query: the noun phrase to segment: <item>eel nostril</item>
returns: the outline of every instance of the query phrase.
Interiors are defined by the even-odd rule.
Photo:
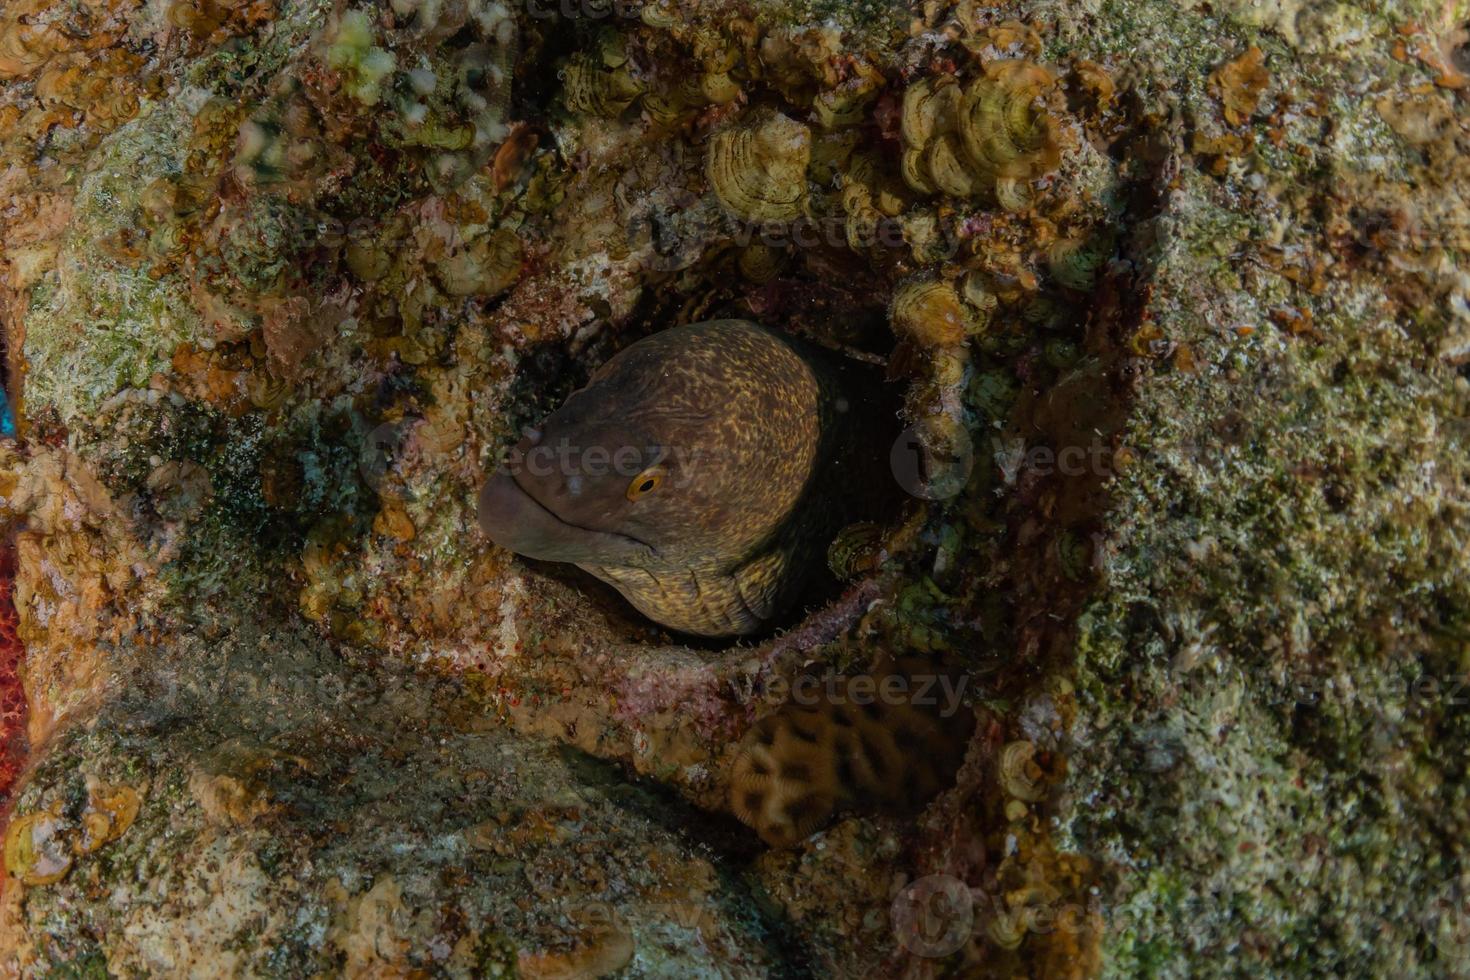
[[[521,436],[533,446],[539,444],[543,436],[543,434],[541,430],[531,426],[524,426],[521,431]]]

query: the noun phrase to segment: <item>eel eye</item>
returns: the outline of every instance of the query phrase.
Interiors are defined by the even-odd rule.
[[[633,478],[626,491],[626,496],[629,501],[635,501],[648,494],[652,493],[661,485],[664,475],[663,466],[653,466],[645,470]]]

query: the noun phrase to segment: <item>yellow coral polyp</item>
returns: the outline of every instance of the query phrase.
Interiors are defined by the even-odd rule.
[[[895,332],[925,348],[951,347],[963,344],[975,325],[954,287],[946,281],[921,276],[901,284],[895,291],[890,308],[890,318]]]
[[[951,76],[938,78],[926,78],[910,86],[904,93],[901,115],[901,132],[905,144],[912,147],[922,147],[938,134],[951,131],[956,122],[962,99],[962,91]]]
[[[1012,798],[1030,803],[1038,802],[1045,798],[1046,791],[1041,770],[1035,763],[1036,747],[1030,741],[1018,740],[1006,744],[1001,751],[999,761],[999,780],[1004,791]]]
[[[763,284],[774,280],[779,273],[784,256],[780,251],[762,242],[754,242],[742,250],[737,260],[738,267],[743,277],[752,283]]]
[[[1035,195],[1029,182],[1015,178],[1003,177],[996,180],[994,188],[995,199],[1002,209],[1009,212],[1017,212],[1024,211],[1032,205]]]
[[[850,248],[860,251],[872,244],[875,240],[882,216],[873,204],[870,190],[862,184],[849,184],[844,187],[841,199],[846,216],[845,227],[845,236]]]
[[[929,177],[937,188],[944,193],[958,197],[969,197],[978,191],[980,183],[977,177],[966,164],[963,148],[956,137],[951,134],[945,134],[933,140],[925,152],[923,161]]]
[[[1111,240],[1104,238],[1093,240],[1079,237],[1064,239],[1053,244],[1047,253],[1048,268],[1053,278],[1064,287],[1078,291],[1085,291],[1091,288],[1107,261],[1112,248]]]
[[[0,78],[22,78],[33,74],[47,63],[56,48],[47,28],[23,22],[19,18],[11,16],[0,22]]]
[[[924,194],[934,194],[939,190],[930,177],[923,149],[915,147],[905,148],[901,158],[900,168],[904,181],[914,190]]]
[[[858,123],[866,117],[868,105],[882,88],[884,77],[870,65],[860,62],[856,67],[857,73],[855,77],[844,82],[834,89],[828,89],[818,94],[813,101],[813,109],[822,128],[828,130]]]
[[[522,263],[522,250],[519,239],[512,231],[500,230],[479,239],[468,247],[459,251],[437,263],[436,268],[441,285],[452,295],[461,296],[481,295],[490,296],[498,294],[511,286],[519,276]]]
[[[642,109],[653,123],[660,126],[672,126],[678,122],[687,107],[677,91],[670,90],[647,93],[643,99],[641,105]]]
[[[698,85],[701,96],[710,103],[716,105],[726,105],[736,100],[741,94],[741,86],[727,71],[707,72],[700,76]]]
[[[600,62],[579,54],[571,59],[564,72],[564,98],[567,109],[573,112],[613,118],[620,116],[644,91],[644,86],[624,66],[611,71],[603,69]]]

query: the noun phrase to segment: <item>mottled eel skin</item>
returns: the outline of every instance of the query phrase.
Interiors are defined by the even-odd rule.
[[[757,632],[790,605],[847,516],[839,489],[872,478],[868,453],[858,451],[856,413],[850,410],[841,370],[818,352],[751,321],[720,320],[667,329],[625,348],[596,371],[587,385],[524,437],[485,485],[480,498],[480,526],[496,544],[531,558],[573,563],[612,585],[644,615],[672,629],[713,638]]]

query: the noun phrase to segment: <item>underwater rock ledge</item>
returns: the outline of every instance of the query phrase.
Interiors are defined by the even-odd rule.
[[[444,976],[570,976],[626,969],[642,974],[770,976],[783,941],[757,903],[678,826],[666,803],[549,745],[511,735],[450,686],[419,677],[351,671],[313,637],[245,622],[214,641],[185,641],[180,649],[135,651],[136,667],[106,706],[53,738],[16,802],[26,853],[6,852],[11,874],[0,923],[10,967],[26,975],[62,966],[117,975],[400,975],[429,968]]]

